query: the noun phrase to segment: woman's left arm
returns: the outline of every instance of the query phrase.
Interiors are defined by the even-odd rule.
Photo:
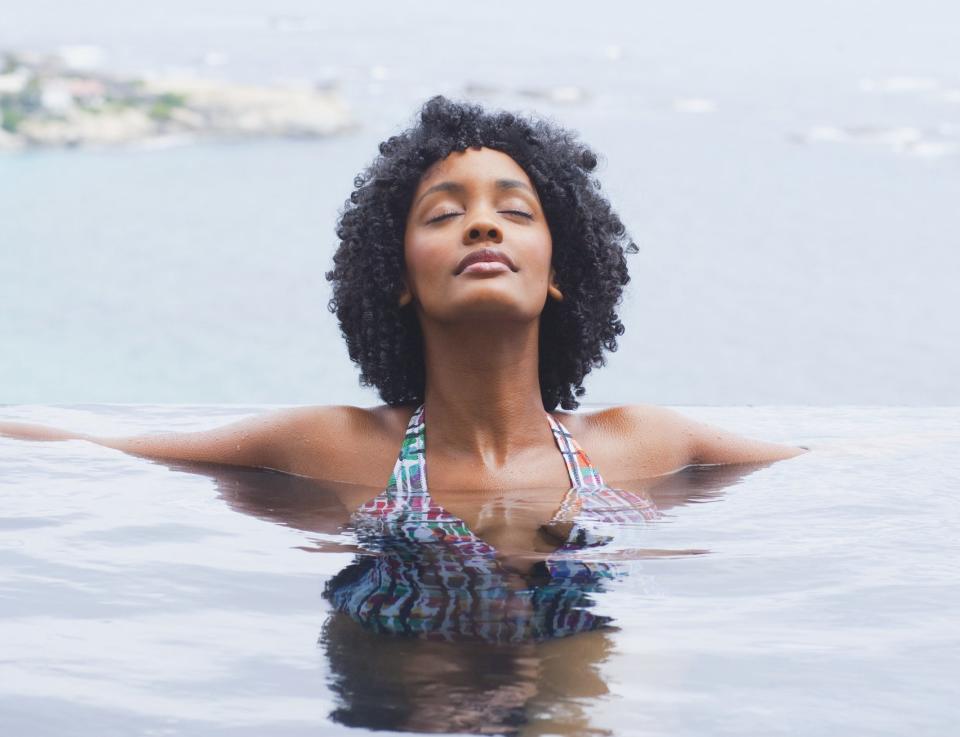
[[[690,465],[717,465],[770,462],[794,457],[807,452],[807,448],[776,443],[744,437],[711,425],[694,420],[670,409],[650,406],[621,407],[616,418],[626,424],[631,437],[642,442],[648,449],[655,449],[655,466],[674,469]]]
[[[771,462],[791,458],[809,451],[805,448],[744,437],[710,425],[685,418],[687,428],[691,458],[690,463],[697,465]]]

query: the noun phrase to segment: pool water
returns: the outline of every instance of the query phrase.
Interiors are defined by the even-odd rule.
[[[357,533],[331,485],[272,472],[152,462],[81,441],[39,443],[0,438],[0,728],[4,735],[334,735],[373,731],[509,734],[716,735],[950,735],[959,716],[954,692],[960,653],[957,504],[960,476],[960,408],[683,407],[680,412],[750,436],[808,445],[812,453],[772,465],[694,468],[637,485],[661,510],[659,520],[608,526],[609,544],[577,552],[576,561],[610,575],[566,579],[560,595],[555,571],[510,563],[494,581],[425,547],[389,548]],[[36,422],[101,434],[209,428],[267,408],[262,406],[0,406],[0,419]],[[337,597],[376,575],[384,592],[404,584],[390,579],[390,554],[423,574],[422,604],[442,571],[458,624],[410,633],[410,615],[383,602],[376,627]],[[495,584],[512,605],[493,609],[479,605]],[[586,621],[574,635],[555,624]]]

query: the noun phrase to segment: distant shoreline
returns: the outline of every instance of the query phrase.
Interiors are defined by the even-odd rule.
[[[62,56],[8,52],[0,55],[0,151],[45,148],[110,147],[169,140],[259,138],[322,138],[355,129],[357,124],[336,87],[307,85],[278,87],[242,85],[191,77],[144,79],[116,76],[83,68],[83,64]]]

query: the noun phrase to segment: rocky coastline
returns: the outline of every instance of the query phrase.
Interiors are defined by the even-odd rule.
[[[346,104],[335,87],[299,86],[250,86],[198,78],[127,78],[73,67],[59,55],[0,54],[0,151],[36,148],[101,147],[126,146],[195,139],[316,138],[338,134],[357,127]]]

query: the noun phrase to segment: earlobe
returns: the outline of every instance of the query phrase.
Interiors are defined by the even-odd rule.
[[[412,302],[412,295],[408,287],[404,283],[404,286],[398,299],[398,304],[400,308],[404,307],[408,305]]]
[[[555,277],[555,271],[551,268],[548,290],[548,295],[557,302],[563,301],[564,295],[556,284]]]

